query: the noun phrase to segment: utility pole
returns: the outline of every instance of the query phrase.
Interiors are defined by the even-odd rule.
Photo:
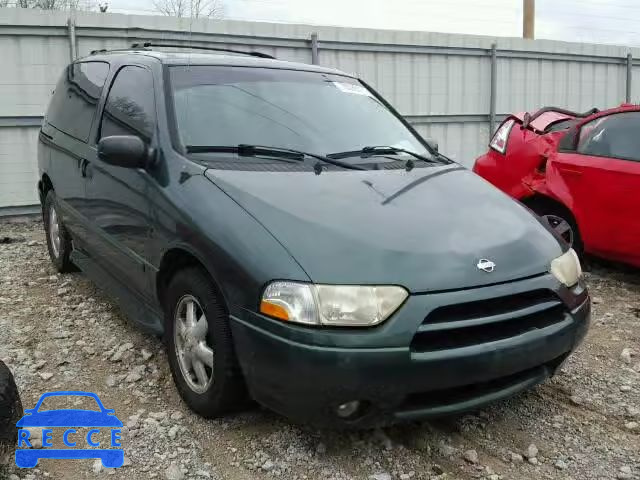
[[[523,38],[530,39],[534,39],[535,23],[535,0],[523,0]]]

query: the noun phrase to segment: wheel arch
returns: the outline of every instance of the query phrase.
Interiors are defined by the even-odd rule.
[[[520,201],[521,203],[529,208],[539,215],[542,211],[554,212],[573,223],[575,227],[577,240],[572,247],[581,255],[585,248],[585,241],[583,228],[581,223],[572,210],[562,202],[558,200],[543,194],[537,193]]]
[[[549,196],[540,193],[536,193],[521,200],[520,202],[535,212],[537,212],[545,208],[557,209],[571,218],[580,229],[580,226],[578,220],[570,208],[560,201]]]
[[[228,304],[220,284],[210,269],[198,254],[182,246],[177,246],[169,249],[163,254],[155,280],[156,295],[161,307],[164,307],[164,298],[166,290],[171,280],[177,272],[190,267],[200,268],[211,280],[219,296],[223,306],[228,313],[229,311]]]
[[[44,173],[38,183],[38,191],[41,205],[44,205],[44,201],[47,195],[50,190],[54,190],[53,184],[48,174]]]

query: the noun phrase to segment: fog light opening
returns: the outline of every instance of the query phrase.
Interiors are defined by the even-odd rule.
[[[339,405],[335,410],[338,417],[346,419],[353,417],[359,412],[361,406],[361,402],[357,400],[347,402]]]

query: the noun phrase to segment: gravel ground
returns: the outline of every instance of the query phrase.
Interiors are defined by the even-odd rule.
[[[93,390],[124,423],[122,438],[126,459],[123,469],[104,469],[92,460],[41,460],[36,470],[22,470],[7,465],[3,475],[11,479],[78,478],[239,479],[365,479],[370,480],[425,479],[640,479],[640,272],[597,264],[586,274],[594,300],[593,323],[586,340],[557,377],[534,390],[470,415],[428,423],[413,423],[375,431],[355,432],[319,431],[295,425],[257,406],[244,413],[219,420],[205,420],[190,412],[180,400],[173,385],[161,342],[140,332],[125,320],[115,305],[80,273],[57,275],[49,263],[41,224],[35,220],[14,222],[0,221],[0,356],[14,372],[25,408],[32,408],[42,392],[54,390]],[[3,236],[13,241],[2,244]]]

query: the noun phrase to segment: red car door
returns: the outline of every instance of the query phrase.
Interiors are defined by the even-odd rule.
[[[640,111],[626,111],[596,118],[582,125],[578,131],[574,147],[560,151],[550,166],[547,177],[548,187],[567,203],[575,215],[586,252],[640,266]]]

